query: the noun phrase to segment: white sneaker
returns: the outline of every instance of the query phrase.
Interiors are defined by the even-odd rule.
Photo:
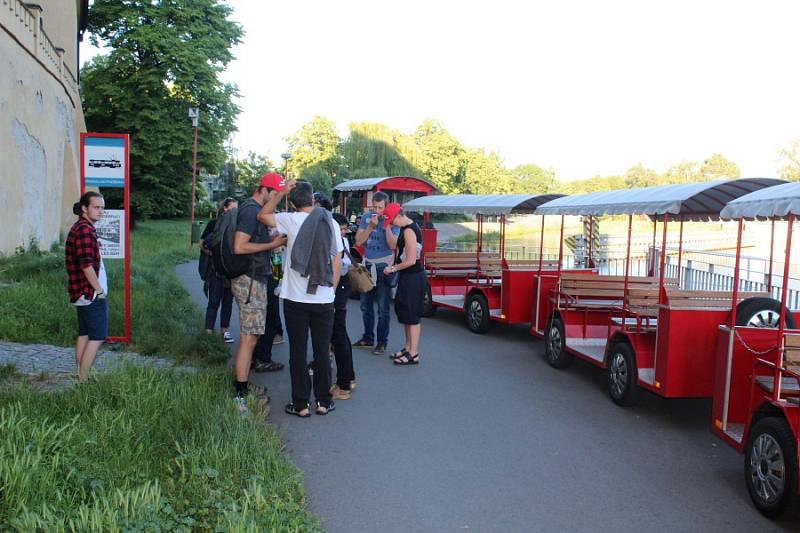
[[[223,333],[223,338],[225,343],[234,343],[235,341],[228,330]]]
[[[276,335],[273,340],[273,345],[277,345],[281,344],[285,342],[285,340],[282,335]]]

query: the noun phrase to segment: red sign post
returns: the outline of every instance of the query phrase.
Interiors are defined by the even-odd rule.
[[[124,200],[122,212],[109,210],[104,217],[105,223],[101,219],[98,237],[101,242],[101,256],[105,259],[122,258],[124,263],[124,336],[108,336],[107,341],[129,343],[131,339],[130,322],[130,190],[129,167],[129,135],[112,133],[81,133],[80,140],[81,175],[80,192],[84,193],[86,187],[111,188],[122,188]]]

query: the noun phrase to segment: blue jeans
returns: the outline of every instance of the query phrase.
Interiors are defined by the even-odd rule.
[[[374,333],[375,329],[375,319],[373,306],[377,299],[378,311],[377,338],[377,344],[385,346],[388,340],[390,319],[390,309],[391,285],[392,277],[383,275],[383,270],[387,265],[384,263],[379,263],[375,265],[377,269],[377,280],[376,287],[368,293],[361,294],[360,299],[360,304],[364,327],[364,333],[362,337],[365,341],[372,343],[375,339]]]

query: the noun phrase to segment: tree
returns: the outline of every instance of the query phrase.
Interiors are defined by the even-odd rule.
[[[457,193],[464,191],[463,176],[463,162],[465,150],[457,140],[444,127],[441,123],[431,120],[426,120],[417,128],[414,137],[419,153],[418,167],[434,184],[442,193]]]
[[[326,174],[328,183],[332,183],[332,179],[336,176],[341,166],[339,154],[339,146],[341,142],[334,123],[327,118],[316,116],[311,121],[301,126],[299,130],[287,139],[292,157],[289,162],[291,173],[300,177],[313,175],[319,177],[320,170]],[[324,192],[330,192],[330,185],[325,189],[320,189]]]
[[[782,179],[793,181],[800,181],[800,139],[796,139],[791,142],[789,146],[780,151],[780,157],[784,160],[784,164],[779,171],[779,174]]]
[[[173,216],[187,213],[190,205],[193,133],[187,114],[189,107],[200,108],[198,166],[216,171],[226,158],[223,142],[235,128],[235,120],[239,110],[233,101],[237,94],[236,86],[220,82],[219,75],[233,58],[229,48],[241,41],[242,29],[228,18],[232,9],[216,0],[95,0],[89,12],[88,30],[93,45],[102,45],[111,49],[107,55],[99,56],[81,71],[81,93],[88,130],[104,132],[125,132],[131,135],[130,172],[132,183],[132,200],[139,216]]]
[[[555,172],[551,169],[546,169],[534,164],[523,164],[514,168],[511,172],[515,181],[514,188],[514,192],[533,194],[544,194],[558,191],[559,183],[555,176]]]
[[[741,174],[739,167],[733,162],[728,160],[720,154],[715,153],[705,160],[700,167],[700,173],[703,180],[728,179],[732,179],[739,178]]]
[[[626,187],[630,188],[643,187],[658,185],[661,180],[661,178],[655,170],[645,167],[640,162],[627,170],[624,176]]]
[[[258,185],[262,176],[273,168],[272,162],[265,156],[257,154],[251,151],[245,159],[233,159],[233,178],[236,184],[247,192],[254,190]]]
[[[463,192],[474,194],[508,194],[513,192],[515,185],[513,175],[503,167],[500,159],[494,151],[487,154],[481,149],[476,150],[465,150],[463,157],[463,165],[464,171]]]

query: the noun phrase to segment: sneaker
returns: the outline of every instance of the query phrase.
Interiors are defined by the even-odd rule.
[[[284,337],[281,335],[276,335],[273,340],[273,345],[278,345],[284,343],[285,341]]]
[[[374,343],[370,341],[366,341],[364,338],[360,339],[354,343],[352,343],[352,346],[358,348],[372,348],[374,345]]]
[[[356,389],[357,384],[356,380],[352,380],[350,383],[350,390],[351,392]]]
[[[234,404],[238,412],[241,416],[245,416],[248,414],[248,410],[245,398],[237,396],[234,399]]]
[[[380,356],[385,355],[386,346],[382,344],[377,344],[372,352],[373,355]]]
[[[234,343],[235,341],[228,330],[223,333],[223,338],[225,343]]]
[[[337,400],[346,400],[351,399],[351,390],[345,390],[341,389],[338,385],[334,385],[330,391],[332,395],[332,399]]]

